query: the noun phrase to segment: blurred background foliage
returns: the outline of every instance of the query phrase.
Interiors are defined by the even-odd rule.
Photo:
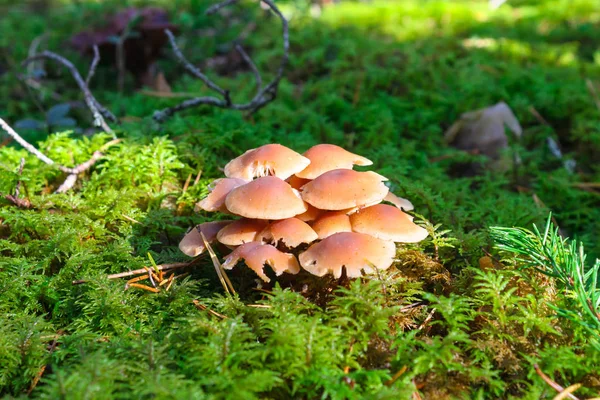
[[[534,363],[564,387],[583,382],[578,395],[592,395],[600,390],[600,354],[590,346],[584,328],[556,317],[549,301],[561,307],[565,301],[547,277],[522,269],[514,257],[494,251],[488,227],[542,225],[550,209],[563,234],[582,241],[591,260],[600,255],[600,4],[594,0],[509,0],[495,10],[487,1],[406,1],[276,2],[290,21],[291,59],[276,100],[254,115],[206,107],[187,110],[159,125],[151,119],[153,111],[179,103],[185,96],[210,94],[201,82],[187,75],[166,46],[156,64],[172,90],[165,93],[137,87],[135,77],[129,74],[120,93],[115,65],[101,64],[89,86],[99,100],[122,120],[112,127],[121,141],[66,194],[52,194],[66,176],[41,162],[4,137],[0,151],[0,194],[11,194],[18,180],[32,208],[24,209],[2,199],[0,212],[0,396],[54,398],[405,398],[418,391],[426,398],[552,398],[556,393],[535,373]],[[307,284],[336,292],[317,305],[290,290],[274,289],[272,296],[251,291],[253,276],[238,270],[231,275],[242,296],[234,300],[223,297],[210,262],[204,259],[168,292],[156,294],[123,289],[124,281],[107,280],[107,274],[148,266],[148,252],[160,264],[187,260],[176,247],[186,229],[211,217],[192,208],[227,161],[246,150],[270,142],[280,143],[301,152],[320,142],[334,143],[374,160],[373,169],[389,178],[392,191],[413,201],[416,212],[445,232],[419,245],[400,246],[397,265],[377,279],[366,278],[337,289],[334,282]],[[69,72],[49,62],[27,69],[19,65],[34,49],[55,51],[73,61],[84,76],[91,60],[68,45],[73,35],[106,24],[112,14],[126,6],[120,1],[39,1],[0,3],[0,116],[54,160],[69,166],[85,161],[111,137],[91,129],[91,117]],[[203,13],[212,3],[204,0],[170,1],[127,1],[127,7],[156,6],[168,11],[169,21],[179,27],[177,42],[185,55],[240,101],[251,98],[255,86],[252,73],[232,54],[234,40],[246,31],[243,43],[267,81],[274,74],[282,52],[279,21],[250,0],[212,17]],[[498,163],[446,145],[443,134],[463,113],[502,102],[509,104],[524,129],[520,140],[511,135]],[[220,318],[193,308],[193,298],[228,318]],[[560,144],[564,159],[558,159],[546,146],[549,138]],[[50,117],[58,106],[69,126],[55,124]],[[565,158],[577,162],[573,172],[564,167]],[[26,160],[22,175],[17,173],[20,157]],[[481,257],[491,251],[500,262]],[[76,278],[89,281],[83,285],[71,285]],[[269,308],[246,307],[255,301]]]

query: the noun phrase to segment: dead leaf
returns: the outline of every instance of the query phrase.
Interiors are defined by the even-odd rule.
[[[472,151],[476,150],[492,159],[497,160],[500,156],[501,151],[508,146],[508,139],[505,132],[505,125],[511,130],[518,139],[522,134],[522,128],[509,106],[505,102],[500,102],[493,106],[465,113],[461,115],[460,119],[456,122],[446,131],[444,135],[446,142],[459,149],[468,151]]]

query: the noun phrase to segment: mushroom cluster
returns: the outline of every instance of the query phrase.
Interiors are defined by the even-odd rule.
[[[271,281],[264,271],[264,265],[269,265],[278,277],[283,273],[298,274],[302,268],[318,277],[330,273],[338,279],[344,271],[349,278],[361,276],[362,271],[367,273],[390,268],[396,252],[395,242],[413,243],[423,240],[427,235],[427,231],[413,223],[413,217],[403,212],[413,208],[410,202],[391,193],[385,184],[386,178],[372,171],[359,172],[352,169],[354,165],[367,166],[373,163],[369,160],[332,144],[320,144],[311,148],[302,155],[280,144],[269,144],[248,151],[228,163],[224,168],[225,177],[211,182],[209,195],[197,204],[197,208],[207,211],[226,213],[240,218],[234,220],[207,222],[190,229],[179,245],[181,251],[190,256],[197,256],[205,250],[204,237],[208,243],[217,241],[233,250],[226,258],[222,266],[230,270],[241,260],[265,282]]]

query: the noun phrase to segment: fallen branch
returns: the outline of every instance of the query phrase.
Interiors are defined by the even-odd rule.
[[[94,120],[94,125],[102,128],[105,132],[113,134],[112,130],[105,121],[105,118],[117,123],[116,117],[100,104],[93,95],[89,89],[88,84],[94,73],[99,60],[99,54],[96,48],[94,59],[90,67],[86,81],[84,81],[79,72],[71,62],[63,57],[53,52],[48,51],[44,51],[26,59],[22,64],[26,65],[32,62],[43,59],[50,59],[62,65],[67,68],[75,80],[80,89],[83,93],[86,104],[93,114]]]
[[[24,139],[15,131],[4,120],[0,118],[0,127],[9,134],[12,138],[33,155],[43,162],[49,165],[56,165],[59,170],[68,174],[68,176],[61,186],[55,191],[58,193],[62,193],[67,191],[72,188],[76,181],[78,175],[86,171],[90,168],[103,156],[103,152],[111,146],[120,142],[120,139],[115,139],[105,144],[101,149],[94,152],[91,158],[87,161],[74,167],[68,167],[58,164],[54,161],[42,153]]]
[[[236,104],[231,101],[229,90],[223,89],[204,74],[187,60],[175,42],[175,37],[169,30],[165,30],[174,53],[178,60],[190,74],[203,81],[207,87],[219,94],[222,98],[211,96],[198,97],[184,101],[178,105],[154,112],[153,118],[158,122],[162,122],[177,112],[201,105],[211,105],[216,107],[244,111],[255,112],[276,98],[279,83],[283,76],[283,72],[289,60],[289,31],[288,22],[272,0],[262,0],[264,4],[268,5],[272,12],[276,14],[282,22],[283,54],[276,75],[273,80],[263,87],[262,78],[255,64],[239,43],[234,46],[254,74],[257,87],[256,95],[247,103]],[[210,15],[225,7],[237,2],[239,0],[227,0],[209,8],[205,14]]]

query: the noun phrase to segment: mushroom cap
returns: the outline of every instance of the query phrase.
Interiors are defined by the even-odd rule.
[[[282,220],[275,221],[270,224],[257,236],[256,240],[273,241],[276,246],[279,241],[284,243],[288,248],[294,248],[303,243],[311,243],[319,238],[318,237],[317,233],[306,223],[296,218],[290,218]]]
[[[391,266],[396,252],[395,244],[390,241],[385,241],[366,234],[351,232],[341,232],[332,235],[321,241],[311,246],[304,252],[299,255],[300,265],[314,275],[322,276],[330,272],[336,278],[342,277],[342,267],[346,267],[347,277],[352,278],[361,276],[361,269],[368,273],[374,272],[373,267],[384,270]]]
[[[298,176],[294,175],[290,177],[285,181],[291,186],[291,187],[297,190],[300,190],[306,183],[310,182],[310,180],[297,177]]]
[[[200,209],[211,212],[217,211],[226,212],[228,211],[225,206],[225,200],[230,191],[237,187],[248,183],[245,180],[237,178],[223,178],[213,181],[208,187],[210,191],[210,194],[195,205]]]
[[[271,281],[264,272],[264,264],[268,264],[279,277],[284,271],[296,275],[300,270],[298,261],[294,255],[279,251],[274,246],[255,241],[244,244],[238,247],[230,254],[226,257],[225,262],[221,265],[226,269],[231,270],[241,258],[243,259],[248,267],[254,271],[263,281],[267,282]]]
[[[234,189],[227,195],[225,204],[228,210],[233,213],[247,218],[266,219],[271,219],[276,220],[290,218],[307,211],[307,206],[300,196],[298,192],[287,183],[280,179],[274,176],[266,176],[254,180],[244,185],[238,187]]]
[[[218,241],[228,246],[235,246],[254,241],[257,234],[263,230],[267,226],[268,222],[263,220],[250,219],[242,218],[244,219],[237,220],[224,227],[217,233],[216,237]]]
[[[227,177],[233,177],[247,180],[251,180],[256,177],[272,175],[285,180],[297,172],[301,171],[310,164],[310,160],[296,152],[286,147],[279,144],[268,144],[257,148],[248,150],[242,155],[230,161],[224,168],[224,172]]]
[[[213,242],[216,238],[218,232],[226,226],[232,223],[232,221],[214,221],[212,222],[203,223],[189,229],[179,244],[179,249],[185,254],[192,257],[196,257],[205,251],[206,249],[204,242],[202,239],[200,232],[202,232],[209,243]]]
[[[380,239],[389,240],[396,242],[415,243],[425,239],[428,235],[427,230],[413,223],[413,217],[405,213],[398,208],[390,205],[380,204],[361,209],[350,216],[353,231],[371,235]]]
[[[296,215],[295,217],[301,220],[301,221],[308,222],[316,220],[321,214],[325,212],[324,210],[321,210],[307,203],[307,211],[301,214]]]
[[[391,203],[395,205],[396,207],[401,209],[405,211],[409,211],[414,209],[414,207],[412,203],[408,200],[400,197],[396,195],[390,191],[383,200]]]
[[[326,212],[319,216],[312,224],[312,228],[317,234],[319,239],[324,239],[336,233],[343,232],[352,232],[352,229],[350,219],[344,210],[342,211],[332,211]]]
[[[303,186],[301,193],[303,200],[320,209],[327,210],[340,210],[358,207],[379,202],[386,196],[389,190],[383,182],[386,178],[372,171],[362,172],[346,169],[336,169],[325,173]]]
[[[310,148],[303,155],[310,160],[310,164],[303,170],[295,174],[298,178],[314,179],[326,172],[337,169],[352,169],[354,164],[363,166],[372,165],[372,161],[366,158],[350,152],[338,146],[330,144],[320,144]]]

